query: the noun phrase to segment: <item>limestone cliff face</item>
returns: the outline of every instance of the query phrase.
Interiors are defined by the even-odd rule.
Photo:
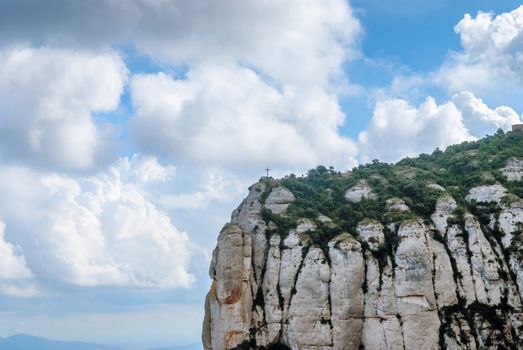
[[[385,215],[398,218],[386,222],[365,218],[358,222],[354,232],[340,232],[323,246],[316,244],[312,238],[321,224],[333,228],[337,225],[324,213],[315,219],[303,218],[282,234],[275,223],[262,215],[264,208],[279,216],[285,217],[289,206],[296,200],[296,195],[276,180],[269,189],[266,182],[262,181],[250,187],[249,194],[220,233],[210,269],[212,285],[206,300],[203,339],[205,349],[221,350],[239,348],[344,349],[523,349],[523,249],[520,245],[523,225],[523,200],[513,195],[506,201],[507,189],[499,183],[470,187],[466,193],[466,201],[482,208],[481,215],[467,211],[458,213],[456,200],[441,185],[427,184],[438,195],[431,217],[412,215],[407,219],[397,213],[409,213],[411,209],[401,198],[387,198]],[[345,190],[346,202],[375,200],[380,192],[364,180]],[[503,170],[508,181],[521,181],[522,162],[512,158]],[[394,240],[392,254],[384,254],[382,248]]]

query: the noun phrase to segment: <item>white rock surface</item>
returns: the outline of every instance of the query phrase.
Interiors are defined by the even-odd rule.
[[[391,211],[395,211],[406,212],[410,210],[403,200],[399,198],[394,197],[389,199],[386,202],[386,206],[387,210]]]
[[[438,349],[439,330],[440,321],[437,312],[433,281],[432,282],[433,270],[432,257],[427,239],[428,230],[422,222],[412,220],[404,223],[400,226],[398,233],[400,240],[395,257],[396,264],[395,273],[395,290],[398,312],[402,319],[402,325],[405,349]]]
[[[445,188],[438,184],[434,183],[431,183],[427,185],[427,187],[433,189],[437,191],[444,192],[446,191]]]
[[[511,158],[509,159],[508,159],[505,167],[501,169],[500,169],[503,175],[510,181],[521,181],[521,179],[523,175],[523,160],[520,160],[516,158]]]
[[[322,250],[316,247],[311,247],[304,260],[302,269],[300,271],[295,285],[296,293],[292,295],[287,318],[288,323],[284,324],[284,339],[289,346],[294,349],[332,349],[332,337],[330,325],[331,319],[329,303],[329,294],[330,268]]]
[[[296,277],[299,269],[302,263],[303,253],[305,246],[304,242],[300,239],[296,231],[291,231],[287,238],[284,239],[283,244],[283,249],[281,259],[281,263],[279,277],[280,275],[279,285],[281,296],[283,299],[283,320],[286,320],[287,313],[292,291],[294,288]]]
[[[453,275],[453,270],[451,264],[450,258],[443,244],[435,240],[432,240],[431,244],[433,255],[434,287],[437,303],[439,309],[449,306],[454,305],[458,303],[457,292],[456,294],[457,287]]]
[[[360,180],[357,184],[346,191],[345,196],[346,200],[353,203],[359,203],[361,200],[366,199],[373,200],[377,198],[375,193],[365,180]]]
[[[488,185],[475,187],[471,188],[468,194],[465,199],[470,203],[473,199],[477,202],[484,202],[488,203],[493,202],[500,202],[501,198],[503,198],[507,193],[507,191],[501,184],[497,183],[493,185]]]
[[[404,350],[403,334],[400,321],[395,315],[383,318],[366,318],[362,338],[362,342],[365,349],[394,350]]]
[[[214,269],[215,273],[213,284],[208,295],[207,314],[211,316],[207,320],[204,343],[207,348],[218,349],[230,349],[240,344],[249,334],[249,328],[252,318],[252,298],[250,286],[251,264],[251,236],[235,224],[228,224],[223,229],[218,238],[218,245]]]
[[[474,283],[473,281],[471,267],[468,260],[468,254],[469,254],[466,242],[464,240],[464,235],[461,229],[457,225],[453,225],[447,230],[446,243],[451,255],[455,262],[457,270],[456,274],[459,276],[458,283],[458,288],[459,294],[465,301],[467,306],[476,301],[476,296]]]
[[[509,207],[502,210],[499,216],[499,229],[503,235],[502,240],[503,249],[510,251],[509,265],[510,269],[515,276],[517,285],[519,290],[520,300],[523,300],[523,244],[520,243],[523,241],[523,201],[519,201],[511,204]]]
[[[501,211],[498,219],[500,231],[503,233],[502,243],[505,248],[509,248],[521,229],[520,228],[523,224],[523,201],[519,201],[512,203],[509,207],[505,208]]]
[[[376,251],[380,245],[382,245],[385,241],[382,224],[377,221],[373,220],[364,220],[358,224],[356,230],[359,235],[364,242],[366,242],[371,250]]]
[[[468,235],[468,246],[471,253],[470,259],[472,270],[472,274],[475,287],[477,302],[488,305],[497,305],[501,302],[502,292],[507,287],[502,279],[501,281],[498,271],[502,269],[497,262],[497,257],[490,243],[486,238],[482,231],[478,221],[470,214],[465,215],[466,224],[466,228]]]
[[[252,186],[251,187],[248,195],[237,209],[233,213],[231,217],[231,223],[238,225],[251,235],[251,237],[253,244],[253,255],[255,284],[254,288],[257,289],[257,286],[262,282],[262,273],[265,263],[268,242],[265,233],[267,228],[265,223],[262,219],[260,214],[262,206],[261,202],[260,202],[262,194],[265,189],[265,183],[259,182]]]
[[[270,209],[273,213],[277,214],[281,214],[285,212],[290,204],[294,202],[296,199],[293,193],[287,189],[283,187],[277,187],[273,188],[265,202],[265,208]]]
[[[331,264],[330,298],[332,314],[331,318],[332,326],[332,349],[339,350],[358,349],[361,342],[363,324],[363,316],[364,298],[362,287],[365,277],[365,263],[363,257],[360,243],[348,234],[342,234],[329,242],[329,253]]]
[[[509,348],[520,339],[515,348],[523,348],[523,312],[522,308],[523,268],[523,201],[517,200],[491,208],[492,212],[481,216],[482,224],[469,212],[457,218],[455,200],[446,193],[442,193],[430,218],[433,224],[421,219],[411,219],[392,223],[366,219],[358,223],[354,232],[341,234],[322,247],[312,244],[311,238],[318,234],[317,221],[335,225],[328,217],[319,216],[316,220],[300,219],[290,231],[266,237],[267,228],[260,215],[262,207],[260,202],[265,184],[255,184],[220,234],[209,271],[213,282],[205,302],[205,313],[202,341],[206,350],[229,350],[241,344],[254,343],[256,348],[282,342],[294,350],[373,349],[394,349],[403,350],[438,349],[442,340],[448,349],[484,349]],[[481,202],[498,202],[508,192],[500,185],[473,187],[466,199]],[[503,335],[488,319],[497,307],[498,318],[505,322]],[[401,201],[393,197],[386,205],[385,210],[403,210]],[[289,197],[281,186],[275,198]],[[269,205],[289,204],[281,200],[271,201]],[[267,225],[272,229],[278,229],[272,222]],[[476,210],[485,210],[485,206],[478,205]],[[385,223],[390,231],[384,234]]]
[[[457,207],[457,203],[456,203],[455,199],[448,195],[446,196],[442,196],[437,199],[435,211],[431,216],[431,219],[434,224],[436,228],[442,236],[446,236],[447,226],[447,221],[450,217],[454,217],[453,215],[454,211]]]
[[[327,225],[327,226],[334,227],[335,225],[332,219],[325,215],[321,214],[319,214],[317,220],[319,221]]]
[[[301,218],[303,219],[298,220],[298,224],[296,228],[296,232],[299,234],[308,232],[309,231],[314,231],[316,228],[316,226],[313,221],[309,220],[311,219]]]
[[[262,342],[258,342],[258,345],[265,346],[276,341],[281,331],[282,311],[280,304],[280,296],[278,292],[278,286],[281,263],[281,256],[280,247],[281,239],[279,235],[276,234],[271,237],[267,261],[266,270],[263,281],[262,289],[263,293],[265,312],[265,319],[267,327],[267,338]]]

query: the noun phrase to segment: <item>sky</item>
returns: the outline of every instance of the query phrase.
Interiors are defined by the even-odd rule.
[[[138,0],[72,1],[2,0],[0,10],[0,337],[23,333],[64,340],[81,340],[121,345],[134,349],[199,342],[203,312],[203,301],[210,284],[208,265],[219,231],[246,194],[248,186],[259,179],[267,166],[275,178],[291,173],[299,175],[320,164],[343,171],[373,159],[390,162],[468,140],[474,140],[521,122],[523,110],[523,5],[518,1],[338,0]]]

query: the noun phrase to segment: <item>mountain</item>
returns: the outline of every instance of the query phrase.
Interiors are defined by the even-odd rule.
[[[263,179],[250,187],[248,196],[232,214],[231,220],[220,232],[210,267],[211,287],[207,296],[202,338],[205,349],[407,349],[523,349],[523,132],[500,132],[475,142],[467,142],[391,164],[376,161],[342,173],[320,166],[311,170],[304,177],[288,176],[282,179]]]
[[[149,349],[152,350],[201,350],[202,348],[202,344],[200,343],[194,343],[196,344],[192,344],[183,346],[177,346],[165,348],[159,348]]]
[[[5,338],[0,338],[0,350],[122,350],[118,348],[111,347],[88,343],[71,341],[70,342],[51,340],[24,334],[20,334]]]

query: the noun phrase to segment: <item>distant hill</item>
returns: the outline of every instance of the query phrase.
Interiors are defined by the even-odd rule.
[[[149,350],[201,350],[203,347],[204,346],[200,343],[196,343],[192,344],[183,346],[178,346],[163,348],[155,348]]]
[[[123,348],[107,346],[103,345],[84,342],[72,341],[61,341],[48,339],[25,334],[20,334],[5,338],[0,338],[0,350],[124,350]],[[203,347],[201,343],[195,343],[189,345],[160,348],[154,348],[148,350],[201,350]]]
[[[0,338],[0,350],[123,350],[118,348],[82,342],[70,341],[59,341],[42,338],[25,334],[20,334],[5,338]]]
[[[192,344],[183,346],[178,346],[163,348],[155,348],[149,350],[201,350],[203,347],[201,343],[194,343],[196,344]]]

